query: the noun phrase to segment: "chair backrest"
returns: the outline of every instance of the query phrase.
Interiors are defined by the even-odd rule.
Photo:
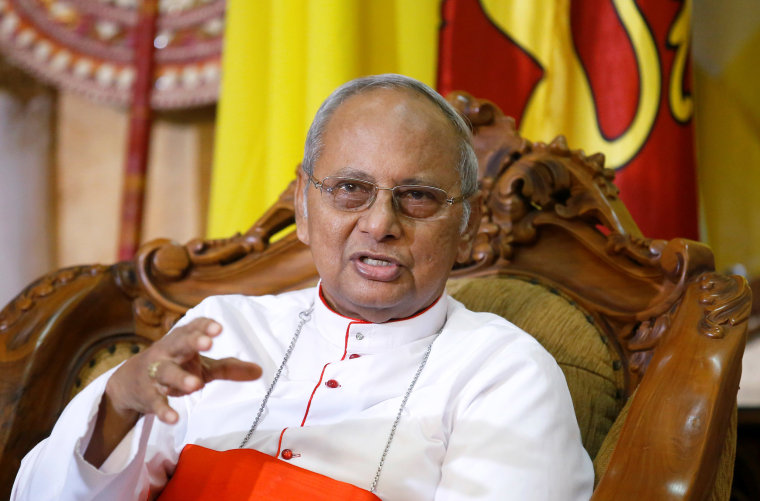
[[[499,312],[534,333],[554,354],[568,377],[587,449],[597,460],[598,483],[594,499],[702,499],[715,490],[716,481],[730,480],[732,424],[751,299],[745,280],[715,273],[711,250],[700,243],[679,239],[668,241],[644,239],[619,198],[602,155],[570,150],[561,136],[549,144],[533,143],[520,137],[513,122],[494,105],[459,92],[447,97],[471,122],[479,164],[483,216],[470,261],[453,269],[450,291],[473,308]],[[208,295],[224,293],[264,294],[296,289],[316,283],[317,277],[309,251],[289,228],[294,224],[293,183],[248,233],[223,240],[195,240],[184,245],[162,239],[145,244],[134,261],[107,266],[83,266],[56,271],[33,283],[0,313],[0,484],[8,489],[23,454],[48,433],[65,403],[93,376],[162,336],[184,312]],[[535,320],[549,318],[541,327]]]

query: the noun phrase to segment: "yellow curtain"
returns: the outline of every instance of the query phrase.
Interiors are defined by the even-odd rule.
[[[703,225],[702,234],[715,252],[717,268],[722,271],[738,265],[744,266],[749,276],[760,276],[760,94],[757,87],[760,76],[760,3],[733,0],[726,2],[695,2],[694,29],[695,111],[699,184],[703,213]]]
[[[278,196],[294,176],[296,166],[301,161],[303,144],[308,126],[321,101],[337,86],[357,76],[390,72],[406,74],[432,85],[435,81],[439,0],[228,0],[226,38],[223,61],[223,75],[212,176],[208,234],[212,238],[226,237],[237,231],[246,231]]]

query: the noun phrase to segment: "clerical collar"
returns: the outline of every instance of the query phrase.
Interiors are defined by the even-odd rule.
[[[321,281],[315,291],[313,322],[320,334],[332,344],[339,346],[348,346],[349,352],[366,353],[380,352],[397,348],[434,335],[445,323],[448,307],[448,302],[444,294],[437,299],[432,305],[410,317],[403,319],[395,319],[386,323],[378,324],[344,316],[334,311],[325,301],[321,293]]]

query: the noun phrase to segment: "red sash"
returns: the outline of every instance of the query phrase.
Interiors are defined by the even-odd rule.
[[[186,445],[181,452],[175,472],[159,497],[158,501],[231,500],[279,501],[285,500],[336,501],[381,501],[375,494],[348,483],[338,481],[323,475],[309,471],[255,450],[247,449],[236,449],[225,451],[216,451],[195,445]]]

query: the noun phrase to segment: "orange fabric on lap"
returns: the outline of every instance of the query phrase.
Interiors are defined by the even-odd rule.
[[[191,444],[183,448],[174,474],[159,497],[158,501],[229,500],[245,500],[268,501],[307,499],[311,501],[380,501],[379,497],[366,490],[296,466],[251,449],[236,449],[225,451],[217,451]]]

